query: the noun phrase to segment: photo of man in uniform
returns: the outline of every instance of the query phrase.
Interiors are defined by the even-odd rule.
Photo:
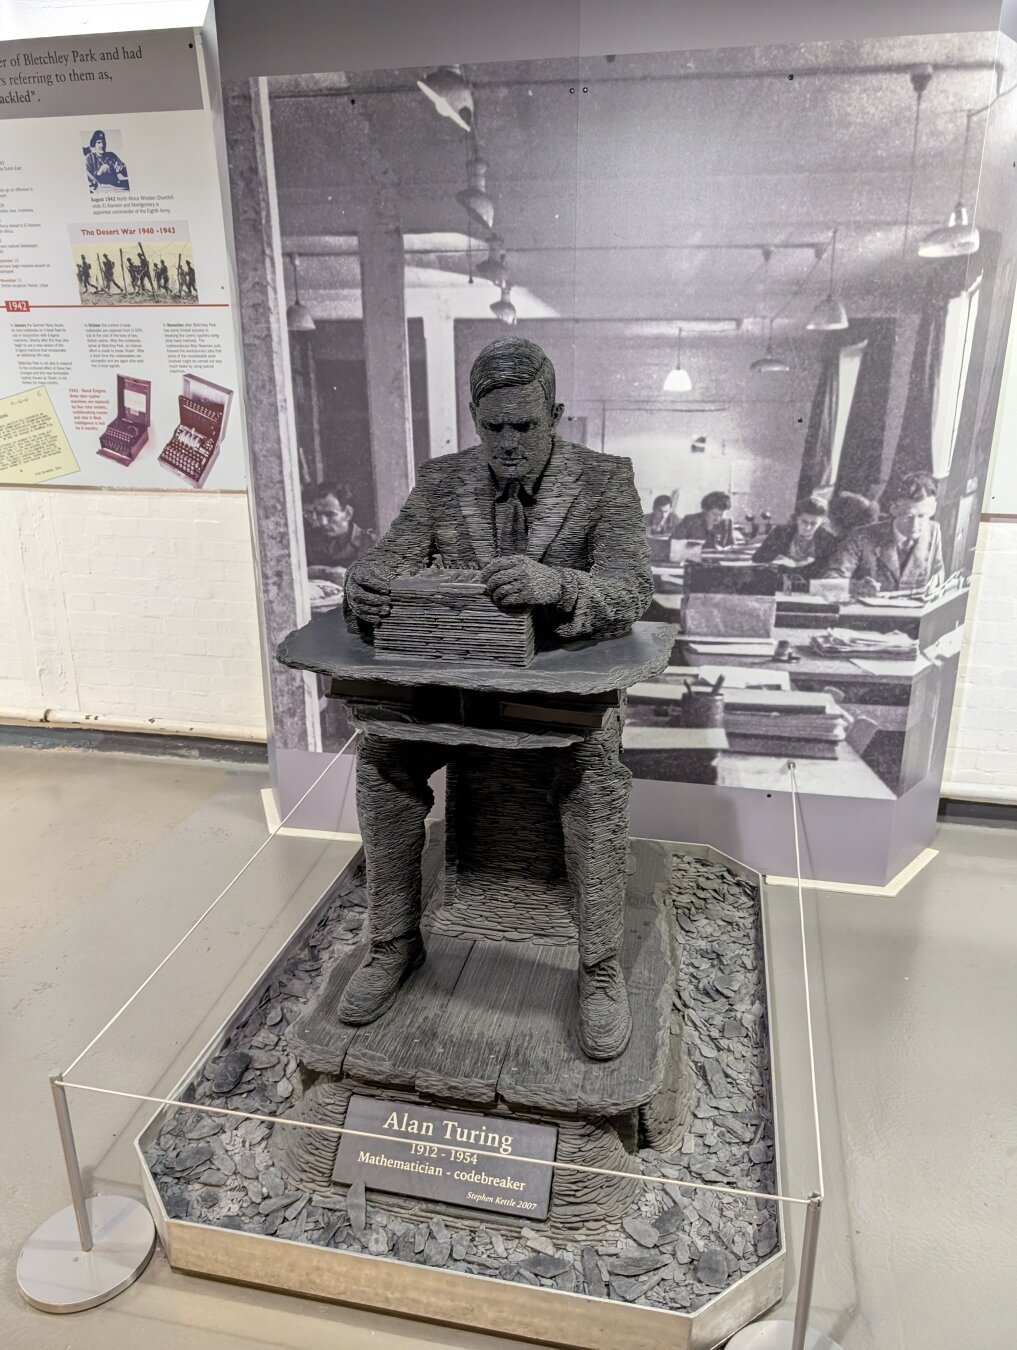
[[[123,288],[120,283],[116,280],[115,273],[115,263],[108,253],[104,253],[101,260],[101,269],[103,281],[103,289],[109,293],[112,287],[122,292]]]
[[[127,167],[122,159],[108,148],[106,133],[101,130],[96,130],[91,137],[88,147],[83,147],[86,171],[90,192],[94,192],[101,188],[128,191],[130,187]]]
[[[139,291],[144,291],[146,282],[149,290],[154,294],[154,286],[149,261],[139,241],[138,248],[138,258],[135,265]]]
[[[77,274],[79,286],[86,294],[90,287],[94,292],[98,293],[99,287],[96,283],[92,281],[92,269],[91,264],[83,253],[77,268]]]

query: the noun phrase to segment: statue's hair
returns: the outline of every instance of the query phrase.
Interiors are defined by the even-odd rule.
[[[471,403],[475,406],[487,395],[498,389],[526,385],[536,381],[540,384],[549,408],[554,406],[556,398],[556,384],[554,367],[542,349],[536,344],[526,339],[510,337],[495,340],[483,348],[474,361],[470,374]]]

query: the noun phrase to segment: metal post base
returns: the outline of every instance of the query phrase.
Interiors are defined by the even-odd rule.
[[[98,1195],[86,1201],[93,1241],[92,1251],[84,1253],[73,1206],[68,1206],[46,1220],[25,1243],[18,1260],[17,1279],[21,1295],[35,1308],[52,1313],[70,1313],[94,1307],[113,1298],[133,1283],[146,1267],[155,1248],[156,1230],[148,1208],[134,1199],[117,1195]]]
[[[773,1320],[754,1323],[738,1332],[726,1344],[726,1350],[790,1350],[793,1344],[794,1326],[793,1322]],[[810,1328],[805,1331],[804,1350],[842,1350],[837,1344],[822,1333]]]

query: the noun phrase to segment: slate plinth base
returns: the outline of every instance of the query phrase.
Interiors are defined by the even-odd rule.
[[[407,1103],[453,1107],[556,1126],[558,1133],[557,1161],[633,1174],[632,1179],[555,1170],[548,1224],[594,1233],[631,1212],[642,1191],[636,1154],[644,1147],[667,1153],[679,1146],[690,1121],[694,1088],[679,1024],[673,1017],[676,926],[669,900],[671,853],[662,845],[637,840],[630,853],[621,959],[632,1008],[633,1032],[625,1051],[615,1060],[596,1062],[585,1057],[576,1040],[578,951],[574,943],[453,936],[460,926],[449,922],[445,879],[432,854],[425,870],[431,882],[423,911],[427,959],[404,985],[391,1009],[375,1022],[360,1028],[343,1025],[336,1012],[347,982],[365,952],[360,945],[334,964],[319,994],[289,1031],[289,1042],[303,1071],[306,1089],[287,1116],[341,1127],[351,1092]],[[294,1185],[319,1191],[329,1190],[339,1137],[280,1126],[277,1133],[280,1168]],[[441,848],[440,826],[429,841],[434,854]]]
[[[669,845],[670,903],[678,931],[674,1019],[681,1026],[694,1089],[693,1120],[679,1145],[667,1151],[643,1146],[633,1158],[643,1179],[637,1203],[590,1241],[565,1228],[523,1220],[510,1227],[496,1213],[443,1209],[426,1200],[404,1202],[358,1185],[321,1191],[294,1185],[277,1165],[282,1124],[164,1107],[154,1116],[137,1143],[145,1194],[173,1269],[586,1350],[706,1349],[720,1344],[780,1299],[785,1254],[777,1203],[677,1186],[678,1181],[714,1182],[769,1193],[778,1188],[774,1161],[765,967],[757,875],[703,845]],[[185,1101],[282,1118],[310,1099],[314,1073],[305,1084],[288,1040],[336,967],[359,945],[365,910],[362,865],[354,860],[267,969],[171,1095]]]

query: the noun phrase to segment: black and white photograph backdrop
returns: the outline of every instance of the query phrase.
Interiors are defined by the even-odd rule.
[[[1017,60],[1010,40],[973,34],[260,78],[226,84],[226,125],[245,351],[248,420],[268,646],[316,613],[340,610],[345,568],[384,532],[408,494],[419,462],[473,445],[467,372],[483,345],[509,331],[539,342],[555,364],[566,438],[632,460],[651,552],[655,595],[646,617],[680,625],[668,671],[629,693],[623,755],[636,777],[770,790],[785,785],[789,758],[803,792],[891,800],[941,769],[1014,292],[1014,203],[1010,160],[1017,124]],[[350,736],[343,714],[311,681],[270,661],[275,743],[298,750],[338,750]]]

